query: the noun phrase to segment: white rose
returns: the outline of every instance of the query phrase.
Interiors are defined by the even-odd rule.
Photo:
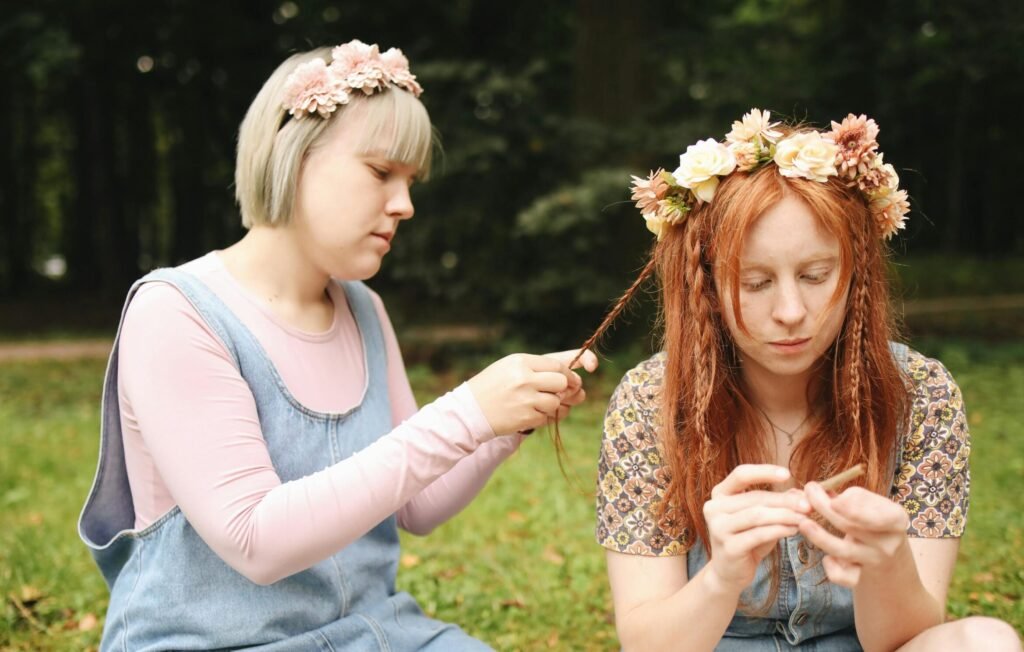
[[[655,212],[643,213],[647,229],[656,235],[658,242],[662,239],[669,226],[667,222]]]
[[[824,138],[817,132],[807,132],[794,135],[780,142],[777,147],[774,159],[784,177],[800,177],[820,182],[826,182],[828,177],[837,175],[835,161],[840,149],[833,142]]]
[[[718,185],[718,177],[730,174],[736,168],[736,161],[732,152],[724,145],[712,139],[706,139],[688,147],[685,153],[680,156],[680,165],[673,174],[678,184],[693,191],[700,201],[710,202]]]

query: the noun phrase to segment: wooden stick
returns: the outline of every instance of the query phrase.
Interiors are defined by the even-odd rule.
[[[827,491],[834,491],[850,481],[862,475],[866,472],[865,464],[860,463],[852,467],[820,482],[820,486]]]

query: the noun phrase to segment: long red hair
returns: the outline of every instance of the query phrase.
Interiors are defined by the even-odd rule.
[[[733,173],[721,181],[712,202],[694,207],[683,224],[673,227],[654,248],[650,262],[583,348],[593,346],[648,276],[656,274],[660,282],[663,347],[667,354],[662,397],[661,442],[672,472],[661,514],[671,511],[710,550],[708,532],[702,510],[714,487],[739,464],[768,462],[770,452],[760,415],[744,393],[736,349],[721,313],[721,301],[731,301],[742,329],[736,269],[746,234],[761,215],[790,192],[805,202],[823,226],[840,244],[840,279],[834,304],[849,287],[844,323],[836,340],[818,363],[818,378],[809,389],[809,400],[815,415],[811,428],[791,454],[790,471],[798,483],[820,479],[859,462],[867,462],[867,472],[858,483],[886,496],[892,480],[890,464],[910,405],[906,385],[889,345],[896,329],[891,315],[886,268],[887,255],[862,194],[835,177],[825,183],[783,177],[771,163],[751,173]]]

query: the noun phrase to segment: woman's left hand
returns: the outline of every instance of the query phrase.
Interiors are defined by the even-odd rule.
[[[899,564],[913,561],[907,536],[908,517],[903,507],[880,495],[860,487],[850,487],[837,496],[830,496],[818,483],[811,482],[804,486],[804,492],[812,508],[846,536],[837,537],[809,518],[800,525],[800,530],[806,539],[826,553],[822,563],[828,578],[834,583],[851,588],[857,586],[864,574],[874,575],[886,572]]]

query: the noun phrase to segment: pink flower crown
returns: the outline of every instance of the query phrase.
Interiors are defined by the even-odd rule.
[[[754,108],[734,123],[724,142],[707,139],[690,146],[680,157],[679,167],[671,174],[660,168],[645,179],[633,176],[632,197],[644,218],[648,229],[661,240],[669,226],[679,224],[696,205],[712,201],[720,179],[736,171],[748,172],[770,163],[777,165],[782,176],[807,179],[823,183],[831,177],[839,177],[850,187],[856,187],[866,198],[880,237],[888,239],[905,226],[909,205],[907,192],[899,189],[899,178],[892,165],[884,162],[876,140],[880,129],[872,118],[850,114],[840,123],[832,122],[829,132],[798,131],[784,138],[775,128],[779,123],[770,123],[770,112]]]
[[[390,84],[405,89],[418,98],[423,90],[409,70],[409,62],[400,49],[392,48],[381,54],[377,44],[368,45],[358,40],[353,40],[332,49],[332,60],[329,65],[319,58],[301,64],[285,79],[283,108],[292,116],[298,119],[315,113],[324,118],[329,118],[339,105],[348,104],[353,93],[360,91],[367,96],[383,90]]]

